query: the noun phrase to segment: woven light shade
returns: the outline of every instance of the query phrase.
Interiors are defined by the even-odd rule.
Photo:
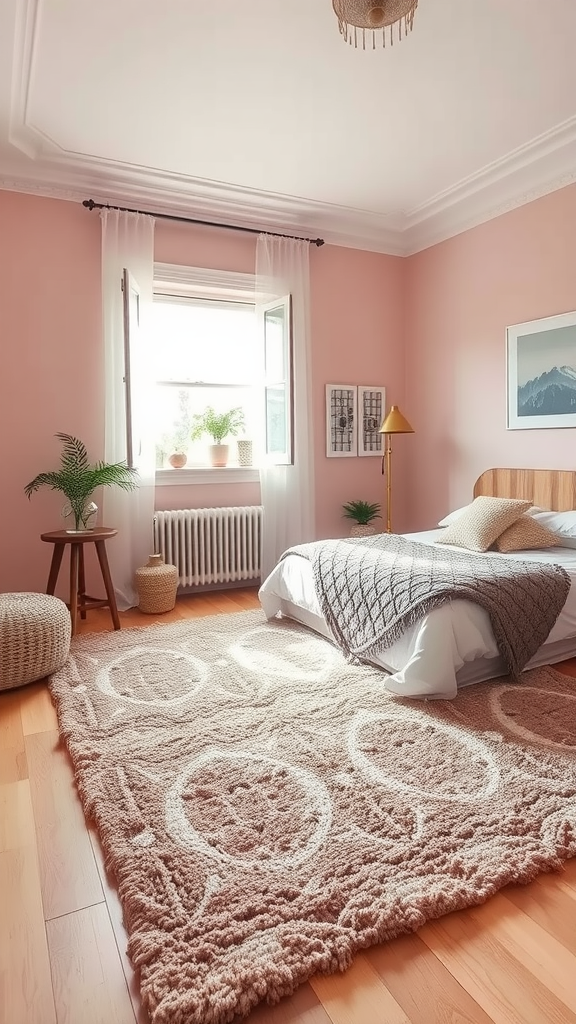
[[[375,49],[377,39],[382,32],[382,46],[386,46],[386,37],[388,29],[389,44],[392,45],[394,40],[394,26],[398,25],[398,38],[402,39],[402,28],[405,35],[412,30],[415,11],[418,5],[418,0],[332,0],[333,8],[337,16],[340,30],[345,40],[356,47],[366,49],[367,45]]]

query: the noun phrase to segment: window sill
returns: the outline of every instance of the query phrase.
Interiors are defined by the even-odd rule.
[[[222,468],[198,467],[196,468],[168,469],[156,469],[155,478],[156,486],[192,485],[199,484],[214,484],[259,483],[259,468],[230,467]]]

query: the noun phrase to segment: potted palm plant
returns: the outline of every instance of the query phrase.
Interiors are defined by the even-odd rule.
[[[239,406],[222,413],[217,413],[213,407],[207,406],[203,413],[193,416],[193,424],[191,432],[191,438],[194,442],[207,433],[213,440],[213,444],[209,448],[210,460],[212,467],[221,468],[227,466],[229,451],[229,446],[223,443],[227,437],[237,435],[245,426],[244,410]]]
[[[381,505],[378,503],[371,503],[361,500],[357,500],[343,504],[343,517],[354,520],[356,525],[351,527],[350,536],[366,536],[376,534],[376,527],[372,524],[374,520],[381,517]]]
[[[24,489],[28,498],[41,487],[45,485],[64,494],[70,504],[63,509],[63,516],[74,515],[74,529],[66,532],[83,532],[89,528],[88,523],[97,510],[97,506],[90,500],[97,487],[117,485],[125,490],[133,490],[137,485],[137,470],[129,467],[123,462],[112,464],[101,462],[90,465],[86,446],[77,438],[64,432],[55,435],[62,443],[61,461],[59,470],[40,473]]]

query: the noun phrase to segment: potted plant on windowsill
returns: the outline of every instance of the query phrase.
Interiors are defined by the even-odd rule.
[[[217,413],[213,407],[207,406],[203,413],[194,415],[191,436],[192,441],[196,441],[206,433],[213,439],[213,444],[209,446],[209,455],[211,465],[216,468],[226,467],[229,454],[229,446],[223,442],[227,437],[237,435],[245,426],[244,410],[239,406],[222,413]]]
[[[187,464],[188,451],[192,426],[192,416],[190,408],[190,395],[188,390],[180,389],[178,393],[178,417],[174,420],[171,431],[163,435],[160,442],[157,446],[157,462],[161,467],[166,456],[170,465],[174,469],[182,468]]]
[[[41,473],[25,486],[25,494],[29,497],[43,485],[62,492],[68,500],[69,505],[64,507],[62,515],[74,515],[74,529],[66,531],[70,533],[84,532],[91,528],[88,524],[90,519],[97,511],[97,507],[91,500],[92,495],[98,487],[116,485],[125,490],[133,490],[137,485],[137,470],[129,467],[125,462],[110,464],[101,461],[90,466],[86,447],[82,441],[71,435],[59,432],[55,435],[63,444],[59,470]]]
[[[374,520],[381,517],[381,505],[378,503],[371,503],[360,500],[345,503],[343,506],[343,517],[353,520],[357,523],[350,528],[350,536],[356,537],[373,535],[377,532],[376,527],[372,525]]]

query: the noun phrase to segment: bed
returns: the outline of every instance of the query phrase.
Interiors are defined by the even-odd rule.
[[[394,643],[365,660],[386,671],[385,687],[391,692],[400,696],[453,699],[460,687],[506,674],[507,667],[501,655],[487,611],[471,600],[449,600],[426,613]],[[297,555],[288,555],[279,562],[260,588],[259,597],[267,617],[284,616],[295,620],[333,641],[334,635],[323,614],[315,587],[311,562]],[[576,472],[550,470],[490,469],[475,482],[473,496],[523,499],[544,510],[566,513],[576,509]],[[576,656],[576,517],[574,513],[574,537],[558,533],[558,545],[541,550],[525,550],[504,555],[509,559],[562,566],[569,578],[568,596],[545,641],[525,665],[525,670]],[[422,544],[435,545],[445,530],[437,529],[405,536]],[[545,520],[555,532],[554,517],[543,514],[535,517]]]

